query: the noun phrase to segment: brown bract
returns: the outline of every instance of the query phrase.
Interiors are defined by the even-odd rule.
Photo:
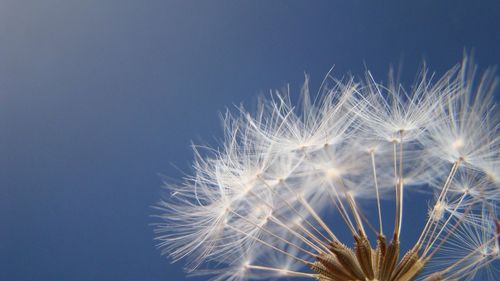
[[[318,255],[316,262],[310,264],[309,267],[318,273],[318,280],[323,281],[411,281],[415,278],[425,265],[425,261],[419,258],[417,251],[413,249],[409,250],[400,260],[400,244],[398,239],[393,239],[388,246],[384,235],[378,235],[376,249],[372,248],[368,239],[364,234],[360,233],[354,236],[355,244],[352,249],[338,242],[332,242],[329,247],[330,253]],[[434,279],[428,280],[443,280],[437,276],[433,276]]]

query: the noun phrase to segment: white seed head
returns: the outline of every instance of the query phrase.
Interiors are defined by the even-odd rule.
[[[423,268],[421,276],[444,276],[449,280],[465,277],[469,280],[498,264],[499,251],[496,209],[500,198],[500,144],[498,111],[493,97],[496,80],[491,69],[480,76],[469,58],[465,57],[462,65],[455,66],[438,80],[426,70],[422,71],[412,87],[406,88],[392,78],[387,84],[377,83],[369,71],[362,80],[351,76],[341,80],[325,79],[317,97],[311,97],[307,75],[297,103],[288,88],[260,100],[255,114],[240,106],[237,113],[223,114],[224,138],[219,148],[194,147],[195,157],[192,176],[187,176],[183,184],[175,186],[166,184],[170,195],[158,205],[160,222],[155,225],[159,245],[173,260],[188,259],[188,270],[213,275],[213,281],[269,280],[273,278],[300,277],[330,280],[322,277],[322,268],[314,267],[320,257],[328,257],[334,244],[345,256],[343,262],[355,259],[359,267],[347,267],[357,281],[363,275],[381,274],[378,267],[374,274],[367,265],[373,261],[369,247],[358,244],[351,256],[341,238],[348,234],[362,244],[364,235],[388,233],[384,221],[396,221],[393,238],[404,240],[405,236],[400,237],[404,211],[419,209],[427,223],[414,247]],[[426,216],[425,207],[411,206],[413,192],[435,192]],[[381,204],[396,205],[395,217],[383,217]],[[216,269],[202,269],[205,264]],[[408,276],[400,280],[413,280]]]

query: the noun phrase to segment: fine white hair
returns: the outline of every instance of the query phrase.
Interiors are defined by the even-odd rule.
[[[269,97],[260,99],[255,114],[240,106],[236,112],[223,114],[224,139],[221,146],[215,149],[195,147],[194,173],[179,185],[166,184],[169,194],[157,205],[160,220],[155,226],[159,247],[175,261],[187,258],[187,270],[197,274],[211,274],[214,281],[270,280],[285,277],[317,278],[321,280],[340,280],[338,276],[367,276],[389,274],[365,268],[359,253],[345,259],[360,259],[360,268],[332,273],[342,266],[342,258],[330,247],[336,247],[349,254],[358,250],[369,230],[378,234],[378,247],[385,242],[383,221],[395,221],[392,246],[397,247],[402,238],[403,197],[414,192],[435,192],[427,212],[427,223],[414,247],[405,257],[415,257],[415,270],[412,274],[423,280],[473,279],[486,276],[492,280],[498,276],[492,265],[499,260],[498,247],[499,224],[496,211],[500,194],[500,153],[499,116],[494,95],[497,81],[492,68],[481,74],[467,54],[462,62],[438,78],[424,67],[412,87],[406,88],[391,75],[388,83],[378,83],[369,70],[361,80],[353,76],[338,80],[327,76],[317,96],[311,97],[307,75],[297,104],[293,100],[289,88],[271,93]],[[393,219],[382,216],[381,200],[394,198],[395,193],[396,209]],[[355,236],[357,246],[351,251],[340,240],[342,230]],[[391,276],[403,280],[413,280],[402,264]],[[367,209],[379,219],[373,222],[362,213]]]

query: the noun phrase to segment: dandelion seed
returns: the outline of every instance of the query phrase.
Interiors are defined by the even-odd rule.
[[[387,84],[378,83],[369,71],[361,81],[354,77],[335,81],[331,87],[324,83],[317,98],[311,99],[307,75],[297,107],[292,101],[290,90],[273,93],[269,99],[261,99],[255,115],[240,107],[238,115],[224,114],[224,143],[220,149],[195,148],[194,173],[179,186],[167,185],[170,196],[158,204],[160,222],[155,225],[159,247],[175,261],[187,259],[187,270],[196,275],[211,275],[212,281],[267,280],[285,278],[305,278],[324,281],[499,280],[500,240],[500,222],[498,218],[500,145],[498,113],[493,97],[496,81],[492,69],[479,76],[470,58],[466,56],[461,65],[454,67],[438,79],[424,68],[411,88],[406,88],[392,78]],[[413,192],[434,192],[428,212],[422,211],[423,227],[416,240],[411,242],[404,228],[406,202]]]

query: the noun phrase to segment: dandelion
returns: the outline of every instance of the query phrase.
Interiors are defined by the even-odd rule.
[[[261,99],[256,113],[252,114],[241,107],[238,114],[224,115],[224,143],[220,149],[195,148],[194,173],[177,186],[167,185],[168,195],[157,205],[159,222],[154,225],[159,247],[175,261],[187,259],[186,270],[193,275],[211,275],[211,281],[232,281],[301,278],[325,281],[498,280],[500,225],[498,216],[500,143],[498,117],[494,96],[496,79],[491,69],[480,75],[469,57],[465,56],[462,64],[454,67],[438,79],[424,68],[412,87],[408,88],[391,78],[387,84],[376,82],[369,71],[362,80],[352,77],[340,80],[325,80],[316,98],[311,98],[307,76],[296,107],[288,88],[283,92],[272,93],[270,99]],[[422,230],[414,238],[405,228],[405,210],[422,213]],[[433,194],[427,205],[417,206],[413,195]],[[404,202],[413,204],[410,209]]]

